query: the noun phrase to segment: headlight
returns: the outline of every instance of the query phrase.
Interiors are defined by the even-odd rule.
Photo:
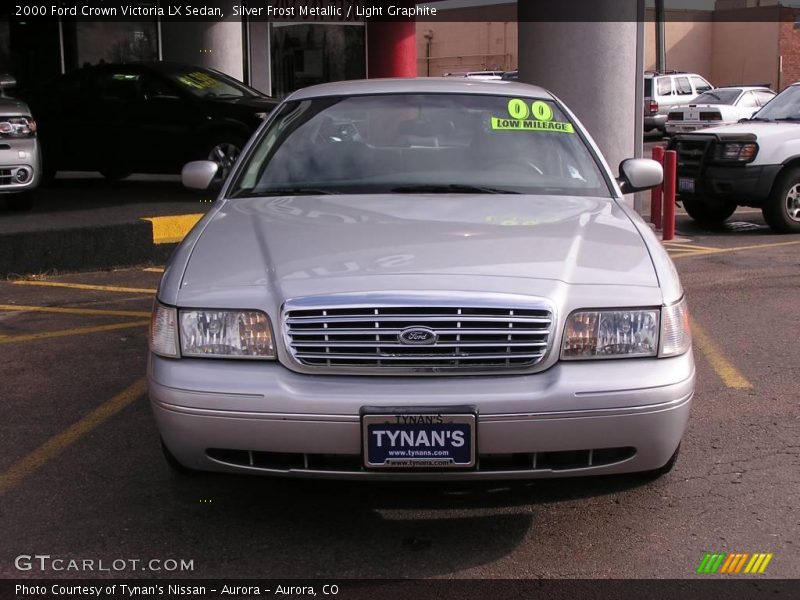
[[[667,357],[680,355],[688,351],[691,346],[691,337],[686,299],[660,309],[578,311],[567,317],[561,353],[561,359],[572,360],[635,357]]]
[[[662,325],[660,349],[659,355],[663,357],[680,355],[686,352],[690,349],[692,342],[688,309],[685,297],[677,303],[662,308]]]
[[[0,137],[6,137],[21,138],[34,136],[36,132],[36,123],[32,118],[26,117],[0,117]]]
[[[573,313],[567,318],[561,354],[562,359],[569,360],[656,356],[658,351],[659,317],[659,309],[647,309],[645,310],[613,310],[581,311]]]
[[[178,357],[177,313],[175,308],[167,307],[156,302],[154,305],[151,320],[149,345],[152,352],[159,355],[169,357]]]
[[[758,145],[754,143],[732,142],[728,142],[718,146],[716,154],[716,159],[724,161],[729,161],[747,163],[755,159],[758,151]]]
[[[273,338],[270,323],[266,314],[258,311],[206,310],[180,310],[179,315],[180,327],[181,355],[193,357],[220,357],[250,359],[267,359],[275,357]]]

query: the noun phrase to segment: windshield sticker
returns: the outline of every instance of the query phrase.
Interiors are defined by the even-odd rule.
[[[217,81],[205,73],[201,72],[193,72],[186,75],[179,76],[177,80],[189,87],[193,87],[199,89],[205,89],[213,87],[217,85]]]
[[[542,101],[537,101],[532,104],[532,111],[533,115],[537,120],[542,121],[551,121],[553,117],[553,112],[550,106],[546,103]]]
[[[492,130],[507,131],[515,130],[520,131],[540,131],[569,133],[575,133],[572,124],[564,122],[544,121],[513,119],[508,119],[493,117],[491,119],[491,126]]]
[[[565,122],[556,122],[552,121],[554,115],[551,107],[546,102],[538,100],[529,105],[524,99],[514,98],[507,103],[507,111],[511,118],[491,117],[491,126],[492,130],[509,131],[513,130],[526,131],[540,131],[570,133],[575,133],[572,124]]]
[[[521,99],[512,99],[508,102],[507,109],[510,116],[515,119],[528,119],[530,112],[527,102]]]

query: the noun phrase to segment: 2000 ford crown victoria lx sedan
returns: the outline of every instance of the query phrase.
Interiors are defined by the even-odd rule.
[[[514,82],[403,79],[328,84],[295,92],[276,109],[247,147],[213,207],[177,249],[164,274],[154,309],[150,339],[149,392],[167,460],[179,469],[340,478],[409,479],[524,478],[670,470],[691,410],[695,374],[684,294],[671,261],[645,223],[623,202],[622,194],[659,184],[661,168],[651,160],[624,160],[617,181],[574,114],[546,90]],[[197,161],[183,168],[184,184],[201,190],[213,183],[215,164]]]

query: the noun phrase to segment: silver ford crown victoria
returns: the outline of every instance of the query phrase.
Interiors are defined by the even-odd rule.
[[[213,207],[176,250],[166,269],[153,311],[148,372],[150,398],[168,462],[176,469],[337,478],[408,479],[501,479],[667,471],[673,466],[690,410],[695,374],[684,294],[673,264],[648,226],[624,203],[622,195],[661,183],[661,166],[645,159],[623,161],[617,180],[577,118],[554,96],[540,88],[512,82],[441,79],[403,79],[334,83],[298,91],[284,101],[250,141]],[[217,165],[203,161],[185,165],[183,183],[199,190],[214,184]]]

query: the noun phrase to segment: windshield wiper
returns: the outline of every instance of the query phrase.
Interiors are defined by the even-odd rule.
[[[252,190],[236,197],[252,197],[275,196],[290,196],[313,195],[324,195],[339,194],[342,192],[324,188],[302,187],[288,187],[284,188],[277,188],[261,190]]]
[[[494,194],[518,194],[521,192],[505,189],[486,186],[480,186],[461,184],[420,184],[418,185],[412,185],[396,187],[390,190],[391,193],[465,193]]]
[[[772,119],[775,121],[799,122],[800,122],[800,116],[788,116],[786,117]]]
[[[770,122],[773,120],[761,117],[750,117],[752,118],[743,119],[743,121],[750,122],[756,121],[763,122]]]

